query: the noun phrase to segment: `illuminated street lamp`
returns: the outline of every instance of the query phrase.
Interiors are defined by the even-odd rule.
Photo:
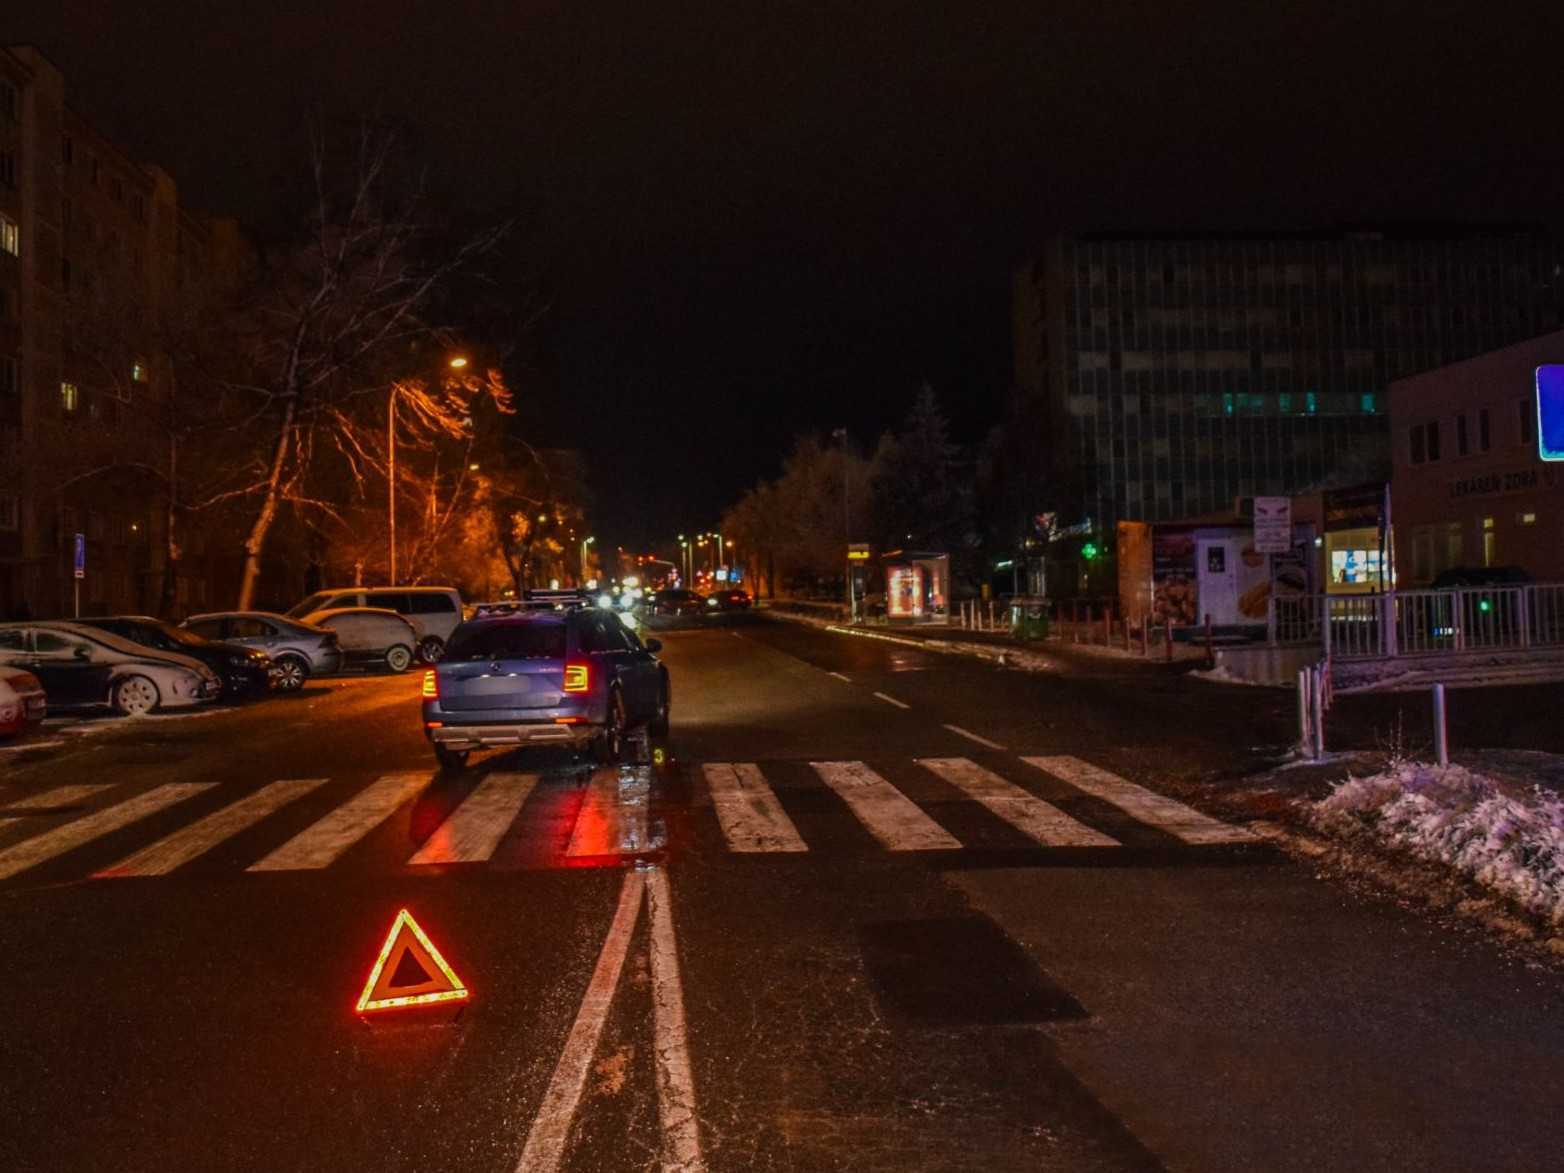
[[[588,555],[588,547],[595,542],[595,537],[591,536],[587,536],[581,541],[580,548],[580,578],[583,583],[586,581],[587,559]]]

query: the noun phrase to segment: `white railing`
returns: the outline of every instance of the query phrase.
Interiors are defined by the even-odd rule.
[[[1535,647],[1564,646],[1564,584],[1537,584],[1344,595],[1306,595],[1273,599],[1267,620],[1272,644],[1321,644],[1326,654],[1346,659],[1470,651],[1519,650]]]

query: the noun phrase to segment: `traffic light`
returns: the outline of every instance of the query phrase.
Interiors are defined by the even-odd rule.
[[[1081,548],[1081,556],[1087,561],[1095,560],[1098,556],[1099,552],[1098,546],[1093,542],[1085,542]]]

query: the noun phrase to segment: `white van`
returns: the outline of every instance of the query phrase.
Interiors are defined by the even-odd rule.
[[[368,607],[392,610],[406,618],[415,628],[419,637],[418,656],[429,664],[440,659],[451,633],[462,620],[463,604],[459,592],[455,588],[432,586],[409,586],[390,588],[343,588],[323,590],[306,598],[286,613],[289,618],[311,624],[320,612],[348,607]]]

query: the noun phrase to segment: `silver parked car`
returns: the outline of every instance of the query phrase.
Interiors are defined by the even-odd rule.
[[[108,705],[121,715],[141,716],[163,708],[187,707],[215,699],[222,688],[218,676],[199,660],[182,654],[146,647],[109,632],[66,621],[0,623],[0,665],[23,669],[43,683],[51,708]]]
[[[418,632],[411,623],[396,612],[384,609],[350,607],[315,613],[313,620],[318,626],[336,633],[346,666],[380,667],[394,673],[405,672],[412,664],[418,641]]]
[[[332,674],[341,670],[344,660],[337,633],[275,613],[260,611],[232,611],[192,616],[181,625],[206,638],[263,650],[271,657],[274,686],[281,691],[298,691],[311,676]]]
[[[303,600],[287,612],[288,617],[302,622],[316,622],[323,612],[343,608],[381,608],[396,612],[408,621],[419,633],[415,648],[420,659],[427,663],[439,661],[448,640],[463,616],[463,603],[459,592],[452,587],[429,586],[406,586],[378,588],[337,588],[320,591]]]

